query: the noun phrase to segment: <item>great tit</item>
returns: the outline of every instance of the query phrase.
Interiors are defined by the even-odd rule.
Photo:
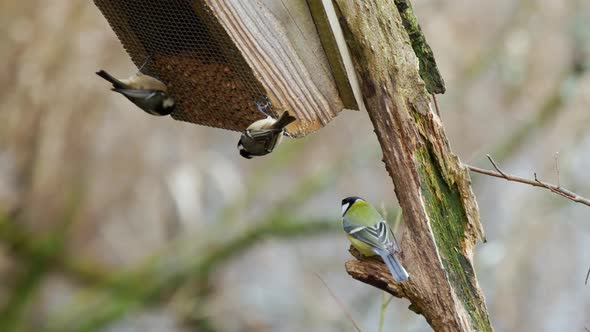
[[[402,282],[408,279],[409,275],[395,255],[400,251],[399,247],[392,232],[387,223],[373,205],[358,197],[349,197],[342,200],[342,221],[343,227],[351,244],[362,254],[366,256],[370,256],[379,255],[383,260],[392,274],[394,281],[398,282]]]
[[[285,131],[285,127],[296,120],[296,118],[292,116],[285,110],[277,120],[269,116],[264,119],[258,120],[253,123],[242,133],[239,141],[237,147],[241,156],[250,160],[253,156],[262,156],[272,152],[275,147],[279,144]]]
[[[121,94],[137,106],[146,112],[152,115],[159,116],[169,115],[175,109],[175,101],[167,94],[167,87],[164,83],[153,77],[139,73],[127,79],[119,79],[115,78],[104,70],[101,70],[95,73],[101,77],[110,82],[113,86],[111,90]]]

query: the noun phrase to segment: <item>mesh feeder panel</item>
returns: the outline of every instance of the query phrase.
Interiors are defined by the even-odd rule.
[[[152,59],[147,63],[142,71],[163,81],[168,85],[170,95],[177,101],[177,107],[171,115],[174,119],[209,126],[240,131],[256,120],[265,116],[257,110],[256,103],[267,100],[267,93],[250,68],[224,29],[218,23],[207,5],[201,0],[171,0],[159,1],[137,0],[93,0],[107,20],[135,64],[140,67],[150,55]],[[269,108],[266,112],[277,117],[276,112]]]

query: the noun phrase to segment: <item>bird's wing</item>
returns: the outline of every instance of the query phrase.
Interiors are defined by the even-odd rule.
[[[277,141],[281,134],[282,129],[262,129],[260,130],[252,130],[254,131],[247,130],[246,135],[254,141],[264,146],[268,150],[272,150],[276,144]]]
[[[401,252],[401,250],[398,244],[397,240],[393,231],[390,227],[388,227],[391,237],[390,236],[391,247],[393,251],[393,252],[398,253],[396,252]]]
[[[384,220],[383,220],[379,223],[383,223],[386,226],[387,234],[385,242],[386,247],[391,251],[391,252],[396,253],[401,251],[398,244],[392,229],[388,226],[386,221]]]
[[[352,237],[369,245],[378,250],[386,250],[392,252],[400,251],[390,229],[384,220],[383,220],[372,226],[364,226],[351,223],[349,219],[345,217],[343,221],[344,230]]]
[[[143,74],[139,74],[130,78],[129,77],[127,84],[131,87],[135,89],[153,90],[157,90],[167,92],[167,87],[164,83],[157,79],[151,76]]]
[[[159,91],[155,90],[147,90],[127,89],[113,89],[113,91],[120,93],[127,97],[131,99],[148,99],[156,95]]]

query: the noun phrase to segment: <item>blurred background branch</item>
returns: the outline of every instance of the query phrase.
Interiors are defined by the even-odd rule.
[[[575,202],[590,206],[590,200],[557,185],[538,180],[536,173],[534,175],[534,180],[524,178],[509,174],[500,169],[499,167],[489,154],[488,159],[497,172],[482,169],[474,166],[466,165],[470,171],[486,175],[505,179],[508,181],[512,181],[530,185],[547,189],[552,192]]]
[[[216,268],[225,264],[231,259],[242,254],[263,239],[267,237],[279,237],[290,238],[300,236],[320,236],[326,232],[334,231],[339,223],[335,220],[296,221],[272,218],[259,224],[243,234],[225,244],[211,244],[207,253],[191,248],[177,249],[151,262],[133,272],[123,273],[106,284],[97,286],[110,289],[110,293],[106,298],[99,296],[100,300],[87,306],[75,304],[63,311],[64,315],[50,322],[50,331],[64,331],[64,329],[72,329],[78,331],[97,331],[109,323],[132,311],[138,310],[142,307],[165,301],[175,290],[188,282],[199,284],[206,288],[210,277]],[[202,297],[194,301],[204,301]],[[81,295],[85,302],[87,296]]]

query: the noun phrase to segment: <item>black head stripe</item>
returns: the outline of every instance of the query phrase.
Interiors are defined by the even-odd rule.
[[[349,196],[351,197],[344,198],[342,201],[342,205],[349,204],[349,208],[355,201],[359,200],[362,200],[362,198],[355,196]]]
[[[344,198],[341,203],[342,209],[342,215],[345,215],[346,213],[352,206],[357,200],[363,200],[359,197],[353,196],[345,198]]]

